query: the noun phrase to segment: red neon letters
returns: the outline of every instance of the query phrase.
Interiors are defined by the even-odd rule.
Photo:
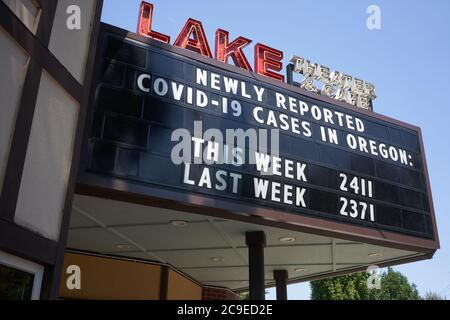
[[[174,43],[173,45],[184,49],[188,49],[207,57],[212,57],[211,53],[205,33],[201,22],[200,21],[189,18]],[[192,39],[190,38],[192,34]]]
[[[138,22],[137,33],[146,36],[153,38],[166,43],[170,43],[170,37],[168,36],[151,30],[152,23],[153,5],[149,3],[143,1],[140,6],[140,12]]]
[[[284,76],[272,71],[282,71],[282,66],[283,52],[276,49],[271,48],[262,44],[257,43],[254,48],[255,72],[284,82]]]
[[[252,70],[248,61],[242,49],[246,46],[252,42],[252,41],[246,38],[239,36],[241,37],[236,38],[233,42],[229,43],[229,34],[226,30],[218,29],[215,35],[215,59],[222,62],[227,63],[229,57],[231,57],[235,65],[246,70],[250,71]]]
[[[235,65],[250,72],[252,69],[243,51],[244,47],[251,43],[251,40],[240,36],[233,41],[229,43],[229,32],[218,28],[215,35],[215,51],[214,58],[219,61],[227,63],[230,56]],[[206,57],[213,58],[201,21],[189,18],[173,44],[175,46],[196,52]],[[282,68],[283,52],[258,43],[254,49],[254,71],[259,74],[279,80],[284,82],[284,76],[278,73]],[[137,33],[166,43],[170,43],[170,37],[155,31],[151,29],[152,25],[153,5],[142,0],[138,22]]]

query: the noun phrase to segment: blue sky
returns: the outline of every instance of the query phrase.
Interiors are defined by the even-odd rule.
[[[266,1],[246,0],[211,1],[151,0],[155,7],[153,28],[175,39],[187,19],[191,17],[202,21],[210,43],[213,47],[214,32],[219,27],[229,31],[231,40],[240,35],[284,51],[286,63],[291,55],[295,54],[375,84],[378,97],[373,104],[376,112],[414,124],[422,128],[439,231],[441,247],[432,260],[418,262],[396,267],[415,283],[422,295],[429,290],[450,297],[450,251],[448,247],[450,235],[450,193],[448,185],[450,181],[450,146],[448,130],[450,123],[450,107],[447,95],[450,91],[450,4],[449,0],[413,1],[350,0],[294,1]],[[140,0],[104,0],[103,21],[131,31],[135,31]],[[381,30],[368,30],[366,26],[367,7],[374,4],[381,8]],[[309,284],[289,285],[289,299],[309,299]],[[248,56],[252,64],[252,51],[249,45]],[[274,298],[274,293],[271,289],[268,298]]]

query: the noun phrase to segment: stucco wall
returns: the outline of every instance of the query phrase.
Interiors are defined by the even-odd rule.
[[[40,8],[35,0],[2,0],[10,9],[22,22],[32,33],[36,33],[37,27],[39,20],[41,12]]]
[[[28,146],[15,215],[15,222],[48,238],[58,241],[61,220],[67,186],[71,165],[76,126],[78,121],[79,105],[49,74],[43,71],[41,78]]]
[[[89,42],[93,23],[93,18],[96,1],[88,0],[59,0],[57,7],[50,40],[49,49],[74,77],[78,82],[83,83]],[[80,29],[68,30],[66,23],[69,16],[66,11],[70,5],[77,5],[80,9]]]
[[[0,27],[0,95],[1,99],[0,118],[0,195],[2,191],[3,183],[12,137],[14,131],[17,113],[25,77],[28,65],[28,56],[22,48],[18,46],[14,39]]]

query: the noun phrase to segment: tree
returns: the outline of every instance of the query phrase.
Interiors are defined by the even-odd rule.
[[[418,292],[417,287],[414,283],[410,284],[406,276],[401,273],[402,272],[395,271],[391,268],[388,268],[388,271],[382,274],[381,279],[381,290],[372,290],[372,295],[375,300],[419,300],[420,296]]]
[[[368,277],[364,271],[363,273],[357,273],[333,278],[316,281],[312,281],[310,284],[311,290],[311,300],[365,300],[369,299],[367,286],[366,282]]]
[[[250,296],[249,292],[244,292],[240,294],[241,301],[242,300],[250,300]]]
[[[424,299],[425,300],[446,300],[446,297],[444,297],[437,293],[430,291],[429,291],[425,294]]]
[[[250,300],[250,292],[244,292],[240,294],[240,299],[243,300]],[[266,295],[270,292],[266,291],[265,292]]]
[[[311,299],[314,300],[416,300],[420,299],[419,293],[415,284],[410,284],[406,276],[401,273],[390,268],[380,275],[381,279],[381,289],[369,289],[367,286],[367,281],[369,274],[365,272],[311,282]]]

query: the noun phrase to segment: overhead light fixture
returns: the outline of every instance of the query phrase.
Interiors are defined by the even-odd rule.
[[[213,257],[209,259],[212,261],[217,262],[221,262],[225,260],[223,257]]]
[[[286,237],[281,237],[278,239],[280,242],[289,243],[293,242],[297,239],[295,237],[285,236]]]
[[[368,256],[372,258],[378,257],[382,257],[384,255],[381,253],[369,253]]]
[[[131,249],[132,247],[131,245],[127,244],[117,244],[114,246],[118,249]]]
[[[184,220],[171,220],[170,223],[171,224],[174,226],[178,227],[187,226],[188,224],[188,222]]]
[[[293,271],[298,272],[305,272],[308,270],[305,268],[297,268]]]

